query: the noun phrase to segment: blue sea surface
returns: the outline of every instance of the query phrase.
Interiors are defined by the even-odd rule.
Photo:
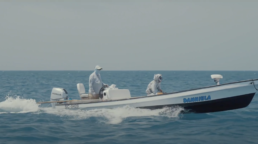
[[[72,99],[79,99],[76,83],[84,83],[86,89],[88,92],[88,79],[92,71],[2,71],[0,74],[0,143],[27,143],[53,143],[72,144],[90,143],[111,144],[122,143],[126,144],[143,143],[154,144],[158,143],[167,144],[202,144],[206,143],[213,144],[258,144],[258,100],[257,93],[248,107],[240,109],[220,112],[199,114],[192,113],[188,114],[184,114],[180,113],[181,109],[177,108],[166,108],[154,110],[138,109],[127,106],[119,108],[111,109],[75,110],[60,110],[52,109],[49,104],[37,106],[36,102],[43,101],[49,101],[51,91],[53,87],[60,87],[65,88]],[[221,84],[243,80],[258,78],[258,71],[102,71],[101,75],[104,83],[110,84],[114,84],[121,89],[129,89],[133,97],[144,96],[147,85],[152,80],[154,75],[159,73],[163,75],[163,80],[161,86],[165,92],[173,92],[216,85],[210,77],[211,74],[222,74],[224,78],[221,80]]]

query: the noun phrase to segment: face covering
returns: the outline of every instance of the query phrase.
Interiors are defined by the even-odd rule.
[[[100,70],[96,69],[95,72],[98,76],[100,74]]]
[[[162,77],[160,75],[158,82],[159,80],[159,84],[162,80]]]

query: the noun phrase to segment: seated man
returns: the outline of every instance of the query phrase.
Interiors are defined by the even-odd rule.
[[[105,85],[102,81],[100,74],[100,70],[102,70],[102,68],[101,67],[97,65],[95,68],[95,71],[90,75],[89,80],[89,98],[92,99],[99,99],[99,92],[103,85]]]
[[[160,84],[162,80],[162,75],[160,74],[155,74],[154,76],[154,80],[150,82],[146,90],[147,96],[156,95],[157,95],[158,92],[162,92],[163,94],[163,92],[160,87]]]

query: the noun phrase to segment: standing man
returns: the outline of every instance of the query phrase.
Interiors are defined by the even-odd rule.
[[[92,99],[99,99],[99,92],[103,85],[105,85],[102,81],[100,74],[100,72],[102,69],[100,66],[96,65],[95,70],[90,76],[89,79],[89,98]]]
[[[160,84],[162,80],[162,75],[160,74],[155,74],[154,76],[154,80],[150,82],[146,90],[147,96],[156,95],[157,95],[158,92],[162,92],[163,94],[163,92],[160,87]]]

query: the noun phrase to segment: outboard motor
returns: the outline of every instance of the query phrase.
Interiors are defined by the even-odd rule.
[[[63,101],[68,99],[68,94],[66,90],[62,88],[53,88],[51,94],[50,101]],[[54,108],[56,103],[51,103],[53,108]]]
[[[221,84],[219,82],[221,78],[222,80],[223,76],[218,74],[215,74],[211,75],[211,77],[217,85]]]

